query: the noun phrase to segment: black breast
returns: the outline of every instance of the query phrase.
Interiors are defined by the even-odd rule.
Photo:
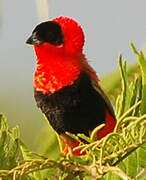
[[[53,94],[47,94],[45,95],[35,90],[34,93],[35,98],[38,106],[46,116],[49,121],[51,125],[59,134],[67,131],[73,133],[77,134],[78,133],[83,133],[87,135],[89,135],[89,130],[93,130],[94,128],[102,123],[105,123],[105,103],[103,99],[99,93],[93,88],[91,80],[88,74],[84,72],[82,72],[79,77],[74,83],[74,84],[66,87]]]

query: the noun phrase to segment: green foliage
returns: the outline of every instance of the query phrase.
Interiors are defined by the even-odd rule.
[[[146,130],[146,61],[142,52],[139,53],[135,48],[133,44],[131,43],[132,48],[138,57],[138,63],[140,68],[141,74],[135,74],[135,78],[129,79],[129,74],[127,73],[126,60],[123,64],[122,55],[119,56],[119,63],[121,79],[121,91],[117,97],[117,93],[113,94],[116,98],[116,109],[115,111],[117,119],[117,124],[113,133],[108,134],[108,135],[100,140],[96,141],[94,139],[97,133],[104,125],[103,124],[94,129],[89,138],[82,134],[75,135],[68,133],[67,134],[73,138],[80,140],[79,138],[85,139],[89,144],[83,144],[82,141],[80,145],[73,150],[81,149],[81,152],[86,152],[86,155],[81,157],[60,155],[56,160],[52,160],[44,155],[41,155],[30,151],[19,137],[18,126],[10,131],[8,128],[5,117],[0,114],[0,179],[27,179],[33,180],[50,179],[70,180],[73,179],[85,179],[122,180],[120,179],[129,180],[138,180],[146,178],[145,176],[146,172]],[[39,142],[40,146],[44,143],[40,140]],[[49,149],[48,152],[43,154],[52,153]],[[55,139],[53,135],[51,139]],[[51,148],[55,149],[52,145]]]
[[[11,169],[17,165],[19,159],[18,157],[19,151],[18,138],[19,138],[18,127],[15,128],[10,131],[9,132],[5,117],[1,114],[0,115],[0,169]]]
[[[121,79],[120,72],[118,71],[115,72],[109,73],[109,74],[104,76],[104,77],[101,78],[101,83],[102,87],[104,87],[109,96],[111,100],[115,103],[118,93],[119,95],[121,91]],[[137,63],[134,64],[129,66],[128,67],[127,72],[127,76],[128,80],[133,81],[135,79],[135,75],[140,76],[141,73]]]
[[[132,43],[131,42],[131,46],[133,50],[133,51],[138,57],[138,61],[142,75],[142,99],[141,110],[141,114],[146,114],[146,60],[142,51],[138,52]]]

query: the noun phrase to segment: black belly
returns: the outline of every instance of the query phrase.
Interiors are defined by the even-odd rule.
[[[34,96],[38,106],[46,116],[54,130],[58,132],[59,134],[64,133],[67,131],[75,134],[79,133],[83,133],[87,135],[88,135],[89,131],[94,129],[94,128],[102,123],[105,123],[105,103],[103,99],[99,93],[93,88],[91,80],[88,74],[84,72],[82,72],[79,77],[74,83],[74,84],[66,87],[53,94],[45,94],[45,95],[38,91],[34,90]]]

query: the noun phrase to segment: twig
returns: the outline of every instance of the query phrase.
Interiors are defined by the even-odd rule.
[[[127,117],[129,113],[141,104],[142,101],[141,100],[138,102],[126,111],[119,119],[119,121],[120,121],[126,117],[126,115]]]
[[[143,177],[146,177],[146,168],[143,168],[138,174],[135,179],[137,180],[141,180],[145,178]]]
[[[120,168],[116,167],[108,167],[102,166],[101,169],[100,169],[102,173],[106,173],[111,172],[116,174],[124,180],[133,180],[123,172]]]

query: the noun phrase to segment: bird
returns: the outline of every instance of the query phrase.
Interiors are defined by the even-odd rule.
[[[45,22],[42,22],[35,27],[31,35],[26,42],[28,44],[33,45],[36,56],[36,69],[34,75],[34,79],[33,83],[34,87],[34,96],[36,103],[48,120],[50,124],[57,133],[65,146],[63,152],[67,154],[79,156],[86,155],[78,150],[73,152],[73,148],[80,145],[80,143],[69,136],[66,132],[68,132],[76,135],[80,133],[90,137],[92,130],[101,124],[105,124],[105,126],[97,132],[97,136],[96,140],[100,140],[105,136],[113,131],[116,124],[116,117],[111,103],[106,94],[99,84],[99,79],[95,71],[88,62],[84,53],[83,50],[85,39],[84,33],[82,28],[77,21],[69,17],[61,16]]]

